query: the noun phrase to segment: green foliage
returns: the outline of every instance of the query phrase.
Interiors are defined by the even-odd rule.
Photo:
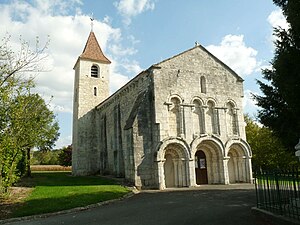
[[[62,172],[44,172],[40,173],[34,173],[34,177],[30,181],[35,188],[29,197],[25,200],[25,204],[14,212],[14,217],[33,215],[58,211],[78,207],[84,206],[104,201],[121,197],[129,192],[126,188],[116,184],[114,181],[99,177],[100,176],[78,177],[70,176],[70,173]],[[45,204],[45,199],[47,200],[47,204]]]
[[[31,161],[31,165],[59,165],[59,155],[61,151],[62,150],[55,150],[47,151],[42,150],[38,151],[33,151]]]
[[[277,138],[274,134],[270,129],[265,127],[261,127],[247,116],[245,116],[247,141],[251,147],[253,155],[252,161],[254,169],[263,168],[268,168],[268,169],[280,167],[283,168],[289,165],[296,164],[297,160],[295,156],[290,152],[286,151],[286,149],[281,142],[281,140]]]
[[[11,46],[9,45],[10,37],[5,37],[0,44],[0,193],[6,191],[26,170],[29,171],[30,151],[31,148],[50,149],[58,137],[58,124],[52,111],[49,110],[47,105],[43,99],[37,94],[32,94],[31,90],[34,86],[33,78],[28,75],[28,73],[35,73],[40,71],[39,63],[46,57],[43,51],[47,48],[47,44],[40,50],[37,42],[36,49],[32,51],[28,43],[21,40],[20,49],[17,53],[13,52]]]
[[[21,175],[19,176],[24,176],[26,174],[27,164],[27,156],[26,151],[21,151],[20,156],[21,154],[21,157],[17,164],[17,168],[16,168],[18,172]]]
[[[271,63],[272,68],[263,70],[263,77],[269,82],[265,83],[261,81],[257,81],[264,96],[254,96],[258,103],[257,105],[262,108],[259,112],[258,116],[261,123],[273,130],[275,133],[281,140],[285,147],[294,152],[294,147],[298,142],[300,135],[300,122],[299,118],[300,112],[300,33],[300,1],[290,0],[274,0],[274,3],[282,9],[287,21],[290,26],[288,30],[285,30],[279,27],[274,29],[274,33],[277,37],[275,44],[276,48],[274,57]]]
[[[72,146],[70,145],[68,146],[63,148],[60,153],[59,156],[59,165],[64,166],[71,166],[72,164]]]

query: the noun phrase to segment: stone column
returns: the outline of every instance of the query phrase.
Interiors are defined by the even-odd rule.
[[[223,159],[223,163],[224,179],[224,184],[229,184],[229,180],[228,167],[228,162],[230,158],[231,157],[224,157]]]
[[[177,187],[179,186],[179,173],[178,169],[179,171],[178,166],[178,160],[173,159],[174,171],[174,180],[175,178],[174,182],[176,188]]]
[[[249,157],[245,159],[246,163],[246,170],[247,178],[246,182],[253,183],[252,168],[251,162],[251,158]]]
[[[161,190],[165,189],[165,183],[164,168],[164,161],[159,161],[157,162],[158,164],[158,175],[159,189]]]
[[[242,162],[241,168],[243,168],[242,173],[242,180],[243,182],[247,182],[248,176],[247,169],[248,171],[246,160],[246,156],[244,156],[241,158],[241,162]]]
[[[184,110],[184,106],[180,105],[179,113],[180,117],[180,137],[184,138],[185,134],[185,128],[184,130],[185,126]]]
[[[241,171],[238,169],[241,168],[239,164],[240,164],[240,158],[236,156],[232,156],[233,163],[234,169],[234,173],[235,177],[233,178],[235,178],[234,183],[237,183],[238,180],[239,182],[240,176]]]
[[[182,159],[178,159],[177,163],[178,169],[178,185],[179,187],[183,187],[184,186],[184,182],[185,176],[183,169],[183,163]]]
[[[194,159],[189,159],[188,163],[189,175],[189,184],[187,184],[191,187],[193,187],[197,186],[196,182],[195,167],[195,163]]]
[[[223,120],[224,128],[224,133],[228,136],[229,136],[228,132],[228,128],[227,121],[228,123],[227,119],[227,115],[228,117],[227,112],[228,109],[226,108],[224,108],[224,122]]]

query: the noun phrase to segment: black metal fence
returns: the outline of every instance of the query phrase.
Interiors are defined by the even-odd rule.
[[[294,168],[293,169],[283,170],[262,171],[262,170],[255,172],[254,177],[255,185],[256,189],[257,207],[274,213],[280,215],[300,220],[300,192],[299,194],[300,186],[300,174],[298,169]]]

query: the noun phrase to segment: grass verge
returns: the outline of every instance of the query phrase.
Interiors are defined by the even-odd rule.
[[[72,169],[72,167],[71,166],[67,167],[62,166],[58,165],[31,165],[30,168],[31,166],[31,171],[45,171],[43,172],[48,171],[71,171]]]
[[[76,177],[72,177],[70,172],[33,172],[33,178],[27,178],[22,180],[21,186],[30,186],[34,187],[33,191],[30,194],[18,208],[12,213],[12,217],[19,217],[54,212],[79,207],[85,206],[96,203],[121,197],[130,191],[128,189],[115,183],[114,181],[97,176]]]

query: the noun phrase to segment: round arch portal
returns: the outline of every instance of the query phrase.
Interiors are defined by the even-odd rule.
[[[234,143],[228,147],[227,151],[228,165],[227,163],[228,169],[229,183],[231,184],[236,183],[240,183],[251,182],[252,180],[251,159],[251,158],[248,153],[252,151],[250,150],[244,149],[244,146],[238,143]]]
[[[175,139],[170,139],[166,140],[160,145],[157,156],[158,165],[159,179],[159,188],[161,189],[173,187],[182,187],[189,186],[189,172],[188,168],[189,156],[189,151],[186,144],[182,141],[178,139],[174,138]]]
[[[203,183],[211,184],[215,184],[224,183],[224,179],[223,160],[222,151],[218,146],[216,143],[211,140],[203,140],[196,148],[196,150],[194,155],[195,159],[195,172],[196,184],[205,184]]]

